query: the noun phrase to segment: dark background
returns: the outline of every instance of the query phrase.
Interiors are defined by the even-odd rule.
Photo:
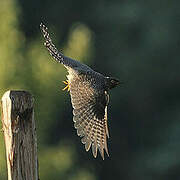
[[[35,112],[38,140],[38,148],[40,179],[45,180],[55,179],[78,180],[107,180],[111,179],[132,180],[180,180],[180,73],[180,1],[142,0],[127,1],[107,0],[96,1],[74,0],[33,0],[29,1],[21,0],[0,0],[0,96],[8,89],[22,89],[31,92],[35,98]],[[99,155],[95,160],[90,152],[86,152],[73,126],[72,117],[72,109],[69,94],[61,90],[64,86],[62,82],[66,77],[67,72],[63,66],[54,62],[43,45],[43,39],[40,33],[39,25],[42,21],[47,25],[57,47],[62,50],[64,54],[85,63],[103,74],[116,77],[125,82],[123,86],[113,89],[110,93],[110,103],[108,109],[108,121],[110,136],[108,143],[110,158],[106,156],[104,162]],[[6,179],[7,170],[6,170],[3,133],[0,133],[0,179]]]

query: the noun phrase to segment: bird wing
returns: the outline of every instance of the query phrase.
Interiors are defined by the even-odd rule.
[[[104,148],[108,155],[107,141],[107,137],[109,137],[108,129],[107,124],[107,106],[109,97],[106,91],[100,90],[94,87],[89,81],[85,77],[84,73],[94,71],[90,67],[77,61],[65,56],[59,51],[57,49],[53,43],[48,32],[48,28],[45,25],[41,23],[40,28],[45,40],[44,45],[48,50],[50,54],[57,62],[62,63],[66,67],[69,72],[68,78],[70,83],[69,85],[70,87],[71,100],[73,107],[73,112],[74,118],[73,116],[74,125],[77,130],[77,135],[83,137],[82,142],[85,146],[86,151],[88,151],[92,145],[92,151],[95,158],[97,155],[97,150],[99,149],[101,155],[104,160]]]
[[[103,159],[104,159],[104,148],[108,156],[107,140],[107,136],[108,138],[109,136],[107,124],[107,107],[109,99],[109,96],[106,91],[99,90],[92,86],[90,82],[86,79],[85,75],[81,75],[79,74],[78,76],[74,75],[73,79],[71,79],[70,86],[70,90],[71,100],[73,108],[73,115],[74,126],[77,130],[77,132],[78,136],[82,137],[81,142],[86,145],[85,146],[86,151],[88,151],[92,145],[92,152],[94,157],[96,158],[98,149]]]
[[[70,67],[72,68],[79,67],[83,67],[84,69],[91,70],[91,68],[84,64],[80,63],[80,62],[65,56],[59,51],[58,50],[53,43],[50,37],[50,34],[48,33],[48,29],[45,25],[41,23],[40,26],[41,31],[45,40],[44,44],[47,49],[52,57],[58,62],[62,64],[66,67]]]

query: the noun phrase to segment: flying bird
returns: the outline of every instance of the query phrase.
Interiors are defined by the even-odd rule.
[[[78,136],[82,137],[81,141],[85,146],[86,151],[89,151],[90,147],[92,147],[92,151],[94,158],[98,157],[97,156],[98,149],[104,161],[104,149],[108,156],[109,156],[107,145],[107,138],[109,138],[109,135],[107,121],[107,108],[109,101],[109,96],[108,91],[116,86],[120,83],[118,79],[111,77],[105,76],[95,71],[88,66],[75,60],[65,56],[59,51],[57,49],[53,43],[48,32],[48,28],[43,24],[41,22],[40,27],[41,31],[45,40],[44,44],[47,49],[52,57],[58,62],[64,65],[68,72],[67,79],[66,81],[62,81],[66,84],[66,87],[62,90],[66,90],[70,92],[72,107],[73,105],[73,116],[74,126],[77,131]]]

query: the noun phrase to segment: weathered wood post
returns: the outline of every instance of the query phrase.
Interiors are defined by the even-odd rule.
[[[33,103],[34,99],[30,93],[23,91],[7,91],[2,98],[2,122],[4,134],[6,153],[8,173],[8,180],[39,180],[38,173],[37,147],[36,131],[34,119],[34,114]]]

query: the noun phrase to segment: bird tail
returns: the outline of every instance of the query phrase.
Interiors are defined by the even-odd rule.
[[[65,56],[59,51],[58,50],[53,43],[48,32],[48,28],[42,23],[41,22],[40,27],[41,31],[45,40],[44,44],[45,46],[48,50],[51,56],[58,62],[62,64],[67,68],[68,67],[72,68],[80,66],[82,66],[87,69],[92,69],[87,66],[75,60]]]
[[[41,22],[40,27],[41,31],[45,40],[44,44],[45,46],[48,50],[50,54],[56,61],[61,63],[64,64],[64,55],[59,51],[57,49],[53,43],[48,32],[48,28],[42,23]]]

